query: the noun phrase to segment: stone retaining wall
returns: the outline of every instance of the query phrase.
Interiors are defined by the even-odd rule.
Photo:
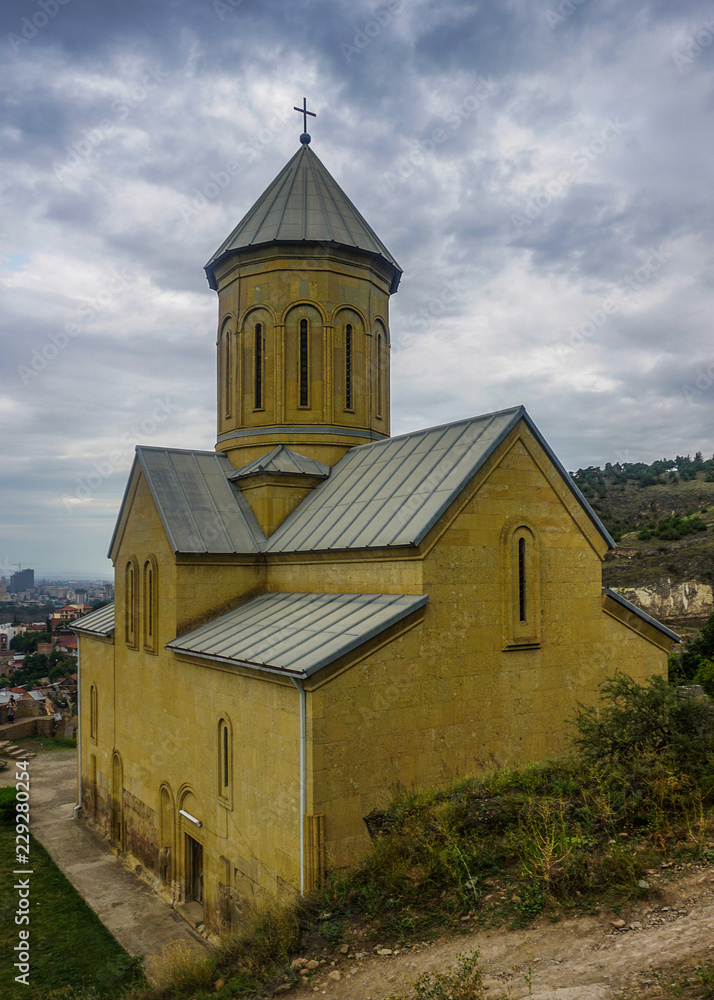
[[[19,719],[14,723],[10,724],[0,725],[0,739],[10,739],[14,741],[31,736],[38,735],[51,736],[53,727],[54,720],[51,716],[45,716],[23,719]]]

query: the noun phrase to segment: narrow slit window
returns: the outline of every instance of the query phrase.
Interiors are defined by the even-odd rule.
[[[153,571],[150,565],[147,571],[147,637],[150,641],[153,637],[154,622],[153,619],[153,600],[154,596],[153,589]]]
[[[377,417],[381,416],[382,410],[382,337],[380,332],[377,338]]]
[[[156,560],[152,554],[145,562],[143,568],[143,646],[146,651],[154,654],[158,652],[157,640],[158,622],[157,612],[158,608],[157,571]]]
[[[231,342],[230,333],[227,330],[225,344],[225,361],[224,384],[224,388],[225,410],[226,416],[230,416],[231,410]]]
[[[232,730],[229,720],[225,717],[219,720],[218,727],[217,764],[217,796],[224,806],[232,808]]]
[[[92,685],[90,691],[90,739],[95,743],[97,742],[98,732],[98,706],[97,689],[95,685]]]
[[[539,535],[536,528],[513,518],[504,523],[501,538],[502,601],[503,649],[537,647],[541,642],[542,613],[541,596],[541,561]]]
[[[128,597],[129,625],[129,635],[133,641],[135,630],[135,574],[133,566],[130,566],[128,576],[129,576]]]
[[[223,730],[223,784],[224,794],[227,793],[229,782],[229,735],[227,726],[224,725]]]
[[[255,328],[255,344],[254,357],[255,363],[254,384],[254,409],[262,409],[263,383],[263,351],[262,324],[258,323]]]
[[[299,364],[300,404],[301,407],[308,407],[308,323],[306,319],[301,319],[300,324]]]
[[[353,409],[353,332],[351,324],[347,324],[345,330],[345,408],[349,410]]]
[[[520,537],[518,544],[518,584],[519,606],[519,620],[526,623],[526,541],[524,537]]]
[[[136,648],[139,640],[138,629],[139,609],[138,605],[139,593],[138,564],[133,556],[127,564],[125,574],[125,592],[124,597],[125,603],[124,614],[125,628],[125,640],[128,646]]]

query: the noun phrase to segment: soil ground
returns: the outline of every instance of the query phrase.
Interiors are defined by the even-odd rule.
[[[480,930],[409,947],[382,942],[376,947],[392,949],[392,955],[377,956],[374,944],[340,957],[334,968],[328,961],[317,969],[308,983],[287,995],[306,1000],[308,996],[326,995],[335,1000],[378,1000],[407,991],[422,972],[442,972],[456,964],[458,956],[478,949],[489,997],[513,1000],[611,1000],[623,996],[661,996],[657,983],[692,972],[698,964],[714,965],[714,864],[663,867],[648,875],[652,897],[622,910],[620,919],[627,921],[624,930],[612,926],[618,918],[612,911],[553,922],[545,916],[524,930]]]

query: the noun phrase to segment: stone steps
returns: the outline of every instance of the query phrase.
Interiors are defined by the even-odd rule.
[[[7,741],[3,741],[0,745],[0,755],[16,759],[31,759],[37,756],[35,753],[26,751],[19,747]]]

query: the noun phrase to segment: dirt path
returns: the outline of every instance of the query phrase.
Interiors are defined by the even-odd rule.
[[[391,949],[393,954],[377,956],[371,944],[368,953],[353,949],[333,967],[327,962],[315,970],[309,983],[289,995],[302,998],[324,994],[335,1000],[380,1000],[410,987],[421,972],[443,971],[456,963],[458,955],[478,948],[489,994],[495,998],[504,995],[513,1000],[613,1000],[623,987],[651,982],[653,969],[675,964],[714,963],[714,865],[670,867],[648,876],[656,897],[622,912],[627,928],[614,929],[615,915],[569,919],[554,923],[545,918],[523,931],[479,931],[401,950],[386,940],[379,947]]]

